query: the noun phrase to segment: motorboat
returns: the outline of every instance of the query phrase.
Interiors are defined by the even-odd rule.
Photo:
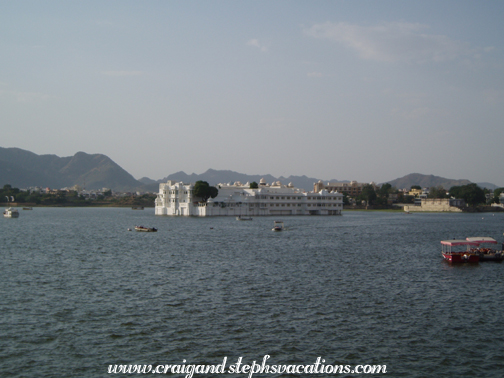
[[[242,215],[238,216],[237,215],[236,220],[241,221],[251,221],[252,219],[252,217],[250,217],[240,216]]]
[[[284,229],[284,225],[283,221],[275,221],[274,224],[274,228],[273,226],[272,231],[277,231],[275,232],[283,231]]]
[[[19,216],[19,212],[17,209],[10,207],[6,209],[5,209],[3,213],[4,217],[9,218],[18,218]]]
[[[442,254],[445,260],[452,263],[459,263],[463,262],[472,263],[476,263],[480,261],[479,254],[474,251],[474,248],[478,247],[479,243],[473,241],[463,240],[458,240],[454,239],[450,240],[441,241],[442,247]]]
[[[157,228],[153,227],[135,226],[135,230],[141,232],[157,232]]]

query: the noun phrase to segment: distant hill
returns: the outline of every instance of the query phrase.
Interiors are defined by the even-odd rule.
[[[414,185],[418,185],[423,188],[441,186],[446,189],[448,189],[454,186],[466,185],[471,183],[471,181],[464,179],[449,179],[437,176],[431,175],[425,175],[417,173],[413,173],[391,181],[387,182],[398,189],[410,189]]]
[[[138,181],[146,185],[159,183],[155,180],[151,179],[147,177],[143,177],[138,180]]]
[[[193,173],[189,175],[181,171],[174,173],[160,180],[155,181],[157,184],[172,180],[179,182],[189,183],[193,183],[199,180],[206,181],[211,185],[216,185],[222,183],[232,183],[239,181],[243,184],[256,181],[258,184],[263,177],[268,184],[279,181],[283,184],[287,184],[291,183],[296,187],[309,191],[313,190],[314,184],[320,180],[302,175],[304,176],[275,177],[269,174],[259,175],[249,175],[228,170],[220,170],[208,169],[207,171],[201,174],[197,174]],[[141,181],[150,187],[155,184],[149,182],[150,179],[146,178],[142,178]],[[331,180],[324,180],[333,182],[338,180],[333,179]]]
[[[178,182],[193,183],[199,180],[207,181],[211,185],[216,185],[220,183],[232,183],[239,181],[244,184],[247,182],[258,182],[263,178],[270,184],[275,181],[279,181],[285,184],[291,183],[296,187],[309,191],[313,190],[314,183],[318,182],[321,179],[304,176],[275,177],[269,174],[259,175],[249,175],[228,170],[219,170],[209,169],[201,174],[197,174],[193,173],[189,175],[182,171],[174,173],[162,179],[155,181],[145,177],[139,180],[146,185],[149,191],[157,191],[159,183],[163,183],[169,180],[173,180]],[[399,189],[409,189],[414,185],[418,185],[423,188],[437,186],[443,186],[446,190],[453,186],[464,185],[471,183],[471,181],[464,179],[450,179],[432,175],[426,175],[417,173],[413,173],[397,179],[387,182]],[[496,185],[489,183],[479,183],[478,185],[483,188],[494,189]],[[330,182],[338,182],[335,178],[330,180],[321,180],[325,183]],[[339,182],[350,182],[347,180],[340,180]]]
[[[90,154],[79,152],[70,157],[59,157],[55,155],[40,155],[17,148],[0,148],[0,185],[10,184],[14,187],[23,188],[34,186],[57,188],[70,187],[78,185],[89,190],[108,188],[118,191],[130,191],[139,189],[144,185],[105,155],[101,154]]]
[[[479,187],[484,189],[485,188],[492,190],[496,189],[499,187],[496,185],[491,183],[485,182],[481,182],[483,183],[477,183],[477,184]]]
[[[159,184],[171,180],[187,183],[193,183],[199,180],[207,181],[210,185],[216,185],[222,183],[232,183],[239,181],[243,184],[254,181],[258,183],[263,177],[268,184],[279,181],[285,184],[291,183],[296,187],[309,191],[313,190],[313,185],[321,179],[304,176],[275,177],[269,174],[257,175],[250,175],[227,170],[219,170],[209,169],[201,174],[187,174],[182,171],[177,172],[159,180],[155,180],[145,177],[137,180],[108,157],[102,154],[88,154],[84,152],[79,152],[69,157],[59,157],[55,155],[40,155],[17,148],[0,148],[0,186],[7,184],[20,188],[25,188],[34,186],[56,188],[56,189],[78,185],[89,190],[109,188],[115,191],[141,191],[158,192]],[[472,182],[464,179],[455,180],[436,176],[415,173],[387,182],[398,189],[409,188],[414,185],[425,187],[442,186],[446,189],[456,185],[465,185]],[[494,189],[496,185],[489,183],[480,183],[479,186]],[[323,180],[323,182],[337,182],[337,179]]]

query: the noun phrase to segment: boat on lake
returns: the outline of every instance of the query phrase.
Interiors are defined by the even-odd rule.
[[[132,210],[144,210],[144,207],[142,206],[134,206],[133,205]]]
[[[283,221],[275,221],[274,224],[274,228],[273,226],[272,231],[277,231],[275,232],[283,231],[284,229],[284,225]]]
[[[31,207],[23,207],[23,210],[33,210],[33,208]]]
[[[19,212],[17,209],[10,207],[6,209],[5,209],[3,213],[4,217],[9,218],[18,218],[19,216]]]
[[[498,244],[496,240],[490,237],[467,237],[466,240],[472,242],[478,243],[478,247],[470,250],[479,255],[479,261],[503,261],[504,257],[503,249],[499,250],[492,248],[492,246]]]
[[[153,227],[135,226],[135,230],[141,232],[157,232],[157,228]]]
[[[442,254],[444,259],[449,262],[456,263],[466,262],[469,263],[475,263],[479,262],[479,254],[475,253],[472,249],[478,247],[479,243],[471,241],[465,240],[458,240],[454,239],[450,240],[441,241],[442,247]]]
[[[252,217],[238,216],[237,215],[236,220],[241,221],[251,221],[252,219]]]

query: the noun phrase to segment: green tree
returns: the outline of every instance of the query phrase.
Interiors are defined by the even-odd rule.
[[[418,189],[421,190],[422,189],[421,186],[417,185],[412,185],[410,189],[410,190],[414,189]]]
[[[492,202],[495,203],[500,203],[500,198],[499,198],[501,193],[504,192],[504,188],[496,188],[493,193],[493,197]]]
[[[31,192],[26,198],[26,202],[31,203],[40,204],[41,202],[41,197],[40,193],[36,192]]]
[[[258,187],[258,186],[257,182],[253,181],[254,182],[250,183],[250,188],[253,189],[257,189]]]
[[[215,198],[218,194],[218,190],[216,187],[212,186],[209,185],[208,182],[199,180],[195,184],[193,190],[193,195],[201,198],[203,202],[205,202],[210,198]]]
[[[428,198],[434,198],[432,199],[442,198],[447,198],[446,190],[443,188],[444,187],[440,185],[436,187],[431,187],[429,190]]]
[[[9,184],[5,184],[1,190],[0,188],[0,201],[3,202],[7,202],[12,201],[12,197],[14,197],[14,201],[18,202],[22,202],[22,200],[24,197],[24,192],[21,192],[19,188],[14,188]]]
[[[365,184],[367,185],[364,185],[361,193],[358,198],[360,200],[365,200],[367,204],[368,205],[369,205],[373,204],[377,197],[375,190],[373,186],[369,184]]]
[[[389,183],[385,183],[379,188],[376,194],[380,197],[384,198],[388,198],[388,195],[393,192],[393,189],[391,184]]]
[[[471,206],[473,206],[487,202],[486,201],[486,197],[484,191],[475,183],[459,186],[455,186],[449,189],[450,195],[456,198],[461,198],[465,200],[465,202]]]
[[[349,199],[346,193],[343,193],[343,204],[345,205],[349,205],[350,203]]]

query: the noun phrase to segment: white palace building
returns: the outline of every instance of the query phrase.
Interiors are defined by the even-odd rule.
[[[245,216],[243,217],[278,215],[340,215],[343,208],[343,194],[335,191],[320,190],[319,192],[306,192],[290,185],[283,185],[278,181],[268,185],[262,178],[257,189],[251,189],[249,183],[244,185],[239,182],[232,184],[217,184],[218,196],[205,202],[201,202],[201,198],[193,196],[194,184],[185,184],[181,182],[170,181],[160,184],[159,192],[155,201],[155,214],[173,216]]]

